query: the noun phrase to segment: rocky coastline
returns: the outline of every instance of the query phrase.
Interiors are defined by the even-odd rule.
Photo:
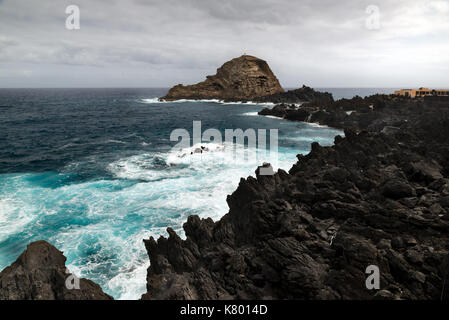
[[[169,237],[151,238],[144,241],[151,261],[147,277],[147,292],[141,299],[419,299],[448,300],[449,296],[447,281],[449,274],[449,140],[449,103],[444,100],[427,99],[421,100],[377,95],[363,99],[359,97],[321,104],[313,101],[299,107],[282,105],[261,113],[272,114],[291,120],[308,120],[345,129],[345,137],[337,136],[333,147],[323,147],[316,143],[312,143],[312,151],[306,156],[298,155],[298,162],[287,172],[280,170],[273,176],[259,176],[242,179],[237,190],[227,198],[230,210],[220,221],[190,216],[184,226],[186,240],[182,240],[172,229],[168,229]],[[365,285],[367,267],[373,265],[380,269],[380,290],[368,290]]]
[[[323,147],[314,142],[308,156],[298,155],[298,161],[288,172],[280,170],[272,176],[261,176],[256,169],[256,178],[241,179],[238,189],[227,198],[229,212],[219,221],[190,216],[184,226],[186,240],[182,239],[169,227],[167,237],[144,240],[151,264],[147,276],[147,290],[142,299],[385,299],[417,299],[448,300],[449,244],[449,106],[448,100],[430,98],[415,100],[392,96],[376,95],[369,97],[304,103],[300,106],[283,104],[260,112],[296,121],[310,121],[345,129],[345,137],[337,136],[333,147]],[[81,290],[68,290],[65,285],[67,275],[63,253],[44,241],[30,244],[17,261],[0,273],[0,299],[8,300],[21,299],[111,299],[97,284],[85,279],[80,280]],[[365,269],[371,265],[379,266],[380,290],[367,290]]]
[[[352,129],[358,131],[365,130],[370,131],[378,131],[401,127],[406,121],[414,121],[423,113],[424,107],[424,100],[403,97],[391,95],[375,95],[363,98],[357,96],[351,99],[343,99],[336,101],[309,101],[304,103],[299,106],[293,104],[281,103],[272,108],[265,108],[259,112],[259,115],[269,115],[295,121],[301,121],[315,123],[341,129]],[[448,102],[443,100],[439,101],[431,100],[431,105],[443,105]]]
[[[144,243],[151,263],[147,271],[147,291],[141,299],[305,299],[309,300],[390,299],[416,299],[449,300],[449,139],[449,99],[430,97],[418,99],[388,95],[374,95],[370,97],[334,100],[331,94],[318,92],[306,86],[285,92],[265,61],[245,55],[225,63],[215,75],[194,86],[174,86],[162,100],[195,99],[217,99],[229,101],[277,102],[275,107],[262,109],[258,114],[274,116],[293,121],[312,122],[344,130],[344,137],[336,136],[334,146],[324,147],[312,142],[310,154],[297,156],[298,161],[288,172],[281,170],[271,176],[259,175],[260,166],[256,171],[256,177],[242,178],[236,191],[227,197],[229,212],[218,221],[190,216],[184,226],[186,240],[182,239],[169,227],[167,237],[145,239]],[[68,274],[63,253],[45,241],[31,243],[14,263],[0,272],[0,300],[111,300],[98,285],[87,279],[79,279],[80,290],[69,290],[66,284]],[[371,291],[366,286],[366,268],[375,265],[380,271],[380,289]]]

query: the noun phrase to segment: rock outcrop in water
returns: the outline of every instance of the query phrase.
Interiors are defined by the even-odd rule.
[[[216,75],[208,76],[206,80],[198,84],[185,86],[181,85],[174,86],[161,100],[170,101],[184,99],[191,99],[195,100],[206,99],[216,99],[228,101],[246,101],[265,96],[284,92],[277,79],[266,62],[258,58],[244,54],[243,56],[230,60],[217,70]]]
[[[420,299],[449,300],[449,139],[449,103],[441,102],[381,99],[375,97],[360,100],[356,103],[344,101],[326,108],[349,104],[345,108],[365,110],[374,116],[353,117],[352,128],[370,128],[371,132],[346,130],[344,138],[337,136],[333,147],[323,147],[316,143],[312,143],[312,151],[306,156],[298,155],[298,161],[288,173],[281,169],[273,176],[242,179],[237,190],[227,198],[230,211],[218,222],[192,215],[184,225],[186,240],[182,240],[172,229],[168,229],[169,238],[144,240],[151,262],[147,277],[147,292],[142,299]],[[380,269],[380,290],[368,290],[366,286],[366,268],[373,265]],[[394,122],[396,129],[388,128]],[[378,101],[373,110],[373,101]]]
[[[286,92],[281,93],[277,93],[270,95],[254,99],[255,102],[261,102],[284,103],[295,103],[310,102],[326,104],[334,102],[332,94],[325,92],[320,92],[313,89],[304,85],[302,87],[294,90],[290,90]]]
[[[4,269],[0,274],[0,300],[112,300],[112,297],[104,293],[100,286],[89,280],[85,279],[79,279],[79,289],[77,289],[75,280],[69,279],[70,284],[75,287],[72,289],[67,289],[66,282],[71,275],[66,270],[65,263],[66,259],[62,253],[50,244],[44,241],[38,241],[30,244],[17,260],[10,266]]]

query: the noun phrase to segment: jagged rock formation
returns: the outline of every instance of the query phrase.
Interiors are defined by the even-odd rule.
[[[320,92],[313,89],[304,85],[302,87],[294,90],[290,90],[286,92],[281,93],[277,93],[267,96],[254,99],[254,101],[259,102],[286,103],[292,103],[313,102],[317,103],[326,104],[334,102],[332,94],[325,92]]]
[[[160,100],[169,101],[184,99],[192,99],[196,100],[205,99],[216,99],[228,101],[244,101],[253,100],[254,98],[284,92],[277,79],[266,62],[253,56],[244,55],[240,57],[230,60],[217,70],[216,75],[208,76],[206,80],[198,84],[186,86],[180,85],[175,86]]]
[[[112,300],[112,297],[104,293],[100,286],[89,280],[85,279],[79,279],[79,289],[76,289],[76,284],[75,280],[69,279],[70,287],[73,286],[73,289],[67,289],[66,284],[67,279],[72,274],[66,273],[65,260],[64,254],[45,241],[38,241],[28,245],[28,247],[12,265],[4,269],[0,274],[0,300]]]
[[[421,102],[419,107],[408,111],[409,101],[395,104],[394,118],[403,116],[396,130],[385,130],[386,127],[372,126],[372,132],[345,130],[345,138],[337,136],[333,147],[323,147],[316,143],[312,143],[312,151],[306,156],[298,155],[298,161],[288,173],[282,170],[272,176],[242,179],[238,189],[227,199],[230,211],[218,222],[191,216],[184,225],[187,240],[182,240],[172,229],[168,229],[169,237],[144,240],[151,262],[147,277],[147,292],[142,299],[436,299],[449,299],[449,142],[449,104],[437,104]],[[368,290],[365,285],[366,267],[376,265],[380,270],[380,290]]]
[[[386,130],[392,130],[401,126],[407,121],[413,121],[419,118],[425,109],[423,100],[413,99],[390,95],[374,95],[366,98],[356,97],[349,99],[343,99],[336,101],[313,101],[305,103],[300,106],[284,104],[278,105],[272,108],[265,108],[258,113],[261,115],[271,115],[290,120],[313,122],[337,128],[343,129],[347,128],[356,130],[379,131],[386,127]],[[444,105],[445,103],[441,99],[432,102],[432,105]]]

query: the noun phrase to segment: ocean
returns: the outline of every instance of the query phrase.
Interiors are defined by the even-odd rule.
[[[335,136],[343,133],[338,130],[306,123],[293,122],[271,117],[258,116],[257,112],[267,105],[260,104],[223,103],[216,101],[159,103],[156,98],[164,95],[168,89],[0,89],[0,270],[11,264],[30,242],[43,239],[56,246],[67,258],[67,267],[78,276],[93,280],[116,299],[138,299],[146,290],[146,270],[150,264],[142,240],[154,236],[167,235],[165,229],[170,226],[183,237],[182,225],[189,215],[195,214],[217,220],[228,212],[226,197],[236,189],[241,177],[254,176],[256,166],[277,157],[278,167],[288,171],[296,161],[296,155],[309,153],[311,142],[316,141],[323,145],[332,145]],[[218,143],[200,143],[209,151],[201,153],[194,152],[198,145],[182,150],[173,148],[177,142],[169,140],[171,132],[177,128],[192,132],[193,121],[201,121],[202,129],[214,128],[222,132],[226,129],[278,129],[279,142],[278,151],[267,155],[262,149],[224,146]],[[319,89],[333,93],[335,98],[384,92],[391,93],[393,89]]]

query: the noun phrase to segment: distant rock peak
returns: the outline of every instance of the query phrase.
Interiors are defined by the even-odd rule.
[[[166,101],[171,101],[183,99],[191,99],[195,100],[210,99],[216,99],[228,101],[247,101],[266,96],[285,92],[266,61],[250,55],[243,55],[227,62],[217,69],[217,73],[206,77],[206,80],[197,84],[185,86],[181,84],[177,85],[170,89],[166,96],[162,97],[161,100]]]

